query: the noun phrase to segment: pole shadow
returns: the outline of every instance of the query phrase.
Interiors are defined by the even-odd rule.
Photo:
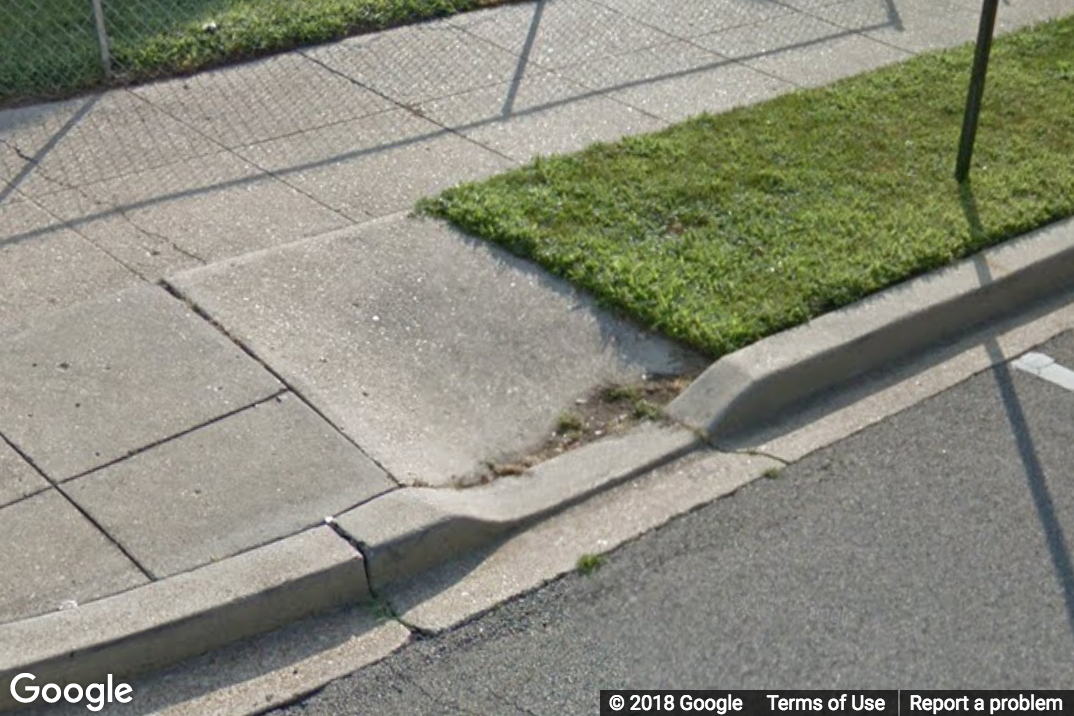
[[[540,26],[547,0],[539,0],[535,5],[533,15],[524,45],[520,54],[515,74],[512,80],[500,115],[505,118],[510,117],[513,113],[519,89],[529,63],[533,48]]]
[[[1012,434],[1015,439],[1019,455],[1027,476],[1027,484],[1045,539],[1056,577],[1063,594],[1071,634],[1074,635],[1074,571],[1063,528],[1058,518],[1053,497],[1048,487],[1046,474],[1035,445],[1025,413],[1015,387],[1010,365],[997,340],[990,337],[983,345],[993,365],[993,372]],[[961,207],[974,238],[983,236],[984,232],[971,182],[967,179],[959,188]],[[986,262],[977,260],[974,264],[982,286],[992,282],[995,278]]]

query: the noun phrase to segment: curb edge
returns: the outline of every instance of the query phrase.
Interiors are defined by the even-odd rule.
[[[1025,309],[1074,284],[1074,219],[1065,219],[985,250],[953,265],[938,269],[871,295],[855,303],[769,337],[717,360],[667,407],[668,415],[701,433],[718,446],[734,446],[760,429],[772,426],[774,416],[792,411],[828,392],[918,352],[943,344],[982,326]]]

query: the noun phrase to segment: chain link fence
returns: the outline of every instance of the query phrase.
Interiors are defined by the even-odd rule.
[[[123,83],[190,71],[228,57],[250,57],[287,44],[312,44],[316,37],[295,32],[316,8],[462,8],[499,3],[495,10],[459,14],[447,20],[407,26],[190,76],[160,81],[92,99],[0,114],[0,180],[19,175],[24,158],[34,157],[33,182],[47,175],[59,186],[79,186],[175,164],[227,147],[278,171],[375,154],[379,146],[433,140],[440,133],[460,133],[524,160],[528,151],[567,151],[575,146],[551,144],[539,130],[543,115],[571,117],[557,121],[607,132],[592,138],[605,139],[656,125],[639,115],[614,120],[621,106],[605,104],[608,98],[670,121],[702,112],[727,109],[738,95],[727,88],[750,79],[751,101],[770,96],[792,85],[738,66],[742,61],[775,63],[770,74],[797,77],[808,67],[824,67],[823,56],[809,51],[842,37],[891,25],[895,0],[850,0],[827,22],[795,12],[787,0],[543,0],[493,3],[489,0],[0,0],[0,106],[60,96],[107,82]],[[332,127],[390,110],[405,110],[414,135],[374,121],[337,130]],[[335,36],[368,22],[351,15],[342,30],[321,18],[318,32]],[[534,138],[510,150],[511,136],[532,134]],[[276,140],[263,158],[251,147]]]
[[[0,6],[0,103],[23,97],[46,96],[72,91],[99,82],[102,76],[102,63],[90,0],[3,0]]]
[[[186,73],[209,66],[295,47],[329,41],[362,31],[375,30],[490,4],[494,0],[0,0],[0,106],[26,101],[66,96],[102,83],[120,83]]]
[[[106,82],[135,78],[141,79],[179,70],[203,49],[212,52],[212,47],[200,48],[199,35],[212,35],[215,26],[204,19],[221,11],[226,3],[216,0],[1,0],[0,12],[0,104],[9,104],[15,101],[63,96]]]
[[[0,0],[0,105],[65,96],[102,83],[122,83],[177,74],[287,48],[338,39],[361,29],[374,29],[427,17],[512,1],[478,0]],[[601,0],[593,3],[553,2],[522,2],[495,15],[461,19],[457,25],[546,69],[558,70],[604,55],[621,55],[644,44],[659,44],[644,33],[699,36],[767,20],[790,12],[800,0]],[[447,55],[448,63],[430,63],[424,54],[389,52],[383,74],[439,88],[468,84],[468,77],[487,68],[465,56]],[[823,13],[845,5],[860,13],[870,11],[868,22],[889,23],[895,0],[809,0],[814,13],[847,30],[864,31]],[[363,61],[364,48],[358,47],[355,57],[343,63],[349,66]],[[628,27],[620,21],[625,17],[638,21]]]

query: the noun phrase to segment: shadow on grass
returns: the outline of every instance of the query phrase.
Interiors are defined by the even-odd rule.
[[[959,184],[959,201],[969,229],[974,244],[984,243],[988,237],[981,221],[976,199],[972,186],[972,179],[969,178]]]

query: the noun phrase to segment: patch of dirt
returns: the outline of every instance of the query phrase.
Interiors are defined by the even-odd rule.
[[[571,408],[558,416],[553,433],[541,446],[534,450],[506,461],[489,463],[485,472],[461,485],[467,487],[486,483],[499,477],[519,475],[538,464],[564,453],[608,436],[622,433],[644,422],[669,423],[662,410],[696,378],[696,373],[674,376],[659,375],[649,376],[637,383],[604,385],[583,398],[579,398]]]

